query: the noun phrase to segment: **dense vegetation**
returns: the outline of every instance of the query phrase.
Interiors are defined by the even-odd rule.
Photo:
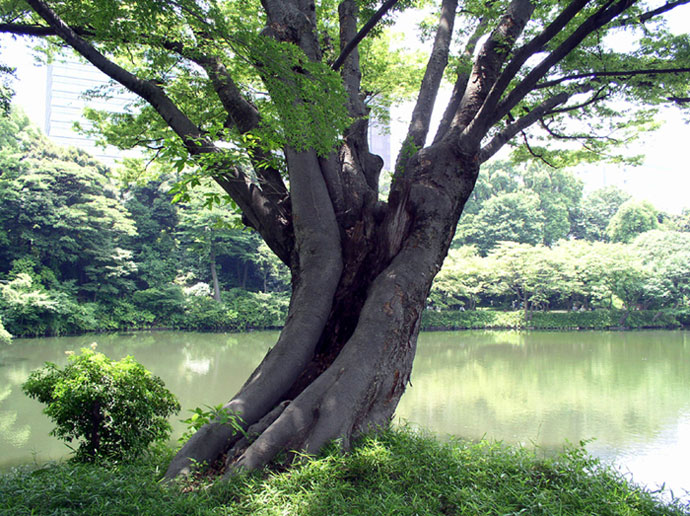
[[[218,207],[207,208],[207,199],[219,195],[209,186],[199,186],[184,204],[171,204],[170,179],[164,176],[143,184],[117,185],[107,169],[79,150],[57,148],[29,124],[27,117],[14,113],[10,119],[0,119],[0,313],[5,329],[16,336],[70,333],[163,325],[193,329],[245,329],[249,327],[274,327],[282,324],[288,304],[287,284],[280,265],[254,232],[240,230],[232,212]]]
[[[226,482],[207,486],[202,478],[181,491],[158,482],[167,454],[152,454],[147,460],[121,465],[108,469],[88,464],[79,465],[67,463],[39,467],[27,466],[0,477],[0,512],[8,516],[31,514],[131,515],[144,514],[151,516],[181,514],[210,515],[350,515],[379,514],[403,516],[421,514],[450,515],[473,514],[588,515],[596,514],[604,516],[687,515],[690,508],[677,502],[663,503],[648,492],[631,485],[623,476],[585,454],[582,448],[572,448],[557,456],[544,458],[537,452],[484,442],[475,444],[460,441],[443,444],[405,429],[362,438],[350,453],[344,455],[333,447],[319,458],[308,460],[286,471],[263,472],[235,477]]]
[[[176,176],[159,173],[117,181],[112,172],[79,150],[58,148],[47,141],[20,113],[0,121],[0,343],[14,336],[74,333],[160,326],[202,330],[238,330],[281,326],[287,311],[289,286],[285,269],[254,232],[240,229],[239,217],[225,202],[217,187],[203,184],[185,192],[184,202],[171,203]],[[690,211],[677,216],[660,212],[648,203],[638,202],[613,186],[583,195],[583,183],[567,170],[531,165],[520,169],[500,162],[488,166],[479,180],[458,227],[453,246],[431,293],[425,327],[544,327],[551,328],[628,326],[634,319],[618,313],[579,316],[576,321],[541,321],[532,315],[533,310],[654,310],[642,320],[663,325],[687,324],[690,295]],[[468,314],[475,309],[518,310],[523,314]],[[680,316],[658,316],[657,310],[672,310]]]

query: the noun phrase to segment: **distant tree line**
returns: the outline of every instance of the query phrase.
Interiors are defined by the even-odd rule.
[[[280,263],[255,233],[240,229],[237,215],[220,205],[223,201],[217,189],[203,183],[189,192],[184,202],[173,205],[170,190],[174,180],[164,175],[153,180],[123,186],[114,181],[109,170],[82,151],[57,147],[49,142],[23,115],[14,113],[8,118],[0,118],[0,315],[5,326],[13,335],[58,334],[92,330],[149,326],[159,324],[210,329],[223,327],[274,326],[280,324],[287,302],[285,292],[290,289]],[[246,314],[243,305],[267,306],[256,314]]]
[[[146,327],[158,325],[205,330],[279,326],[287,310],[289,283],[283,266],[255,233],[241,229],[238,213],[225,207],[222,192],[208,182],[181,189],[174,174],[152,174],[145,180],[116,181],[109,170],[82,151],[54,146],[22,114],[0,119],[0,321],[16,336]],[[690,296],[690,211],[676,216],[658,211],[650,203],[637,201],[616,187],[608,187],[583,195],[583,183],[567,170],[533,165],[519,168],[503,161],[486,166],[460,220],[450,253],[432,289],[428,305],[435,310],[472,310],[478,307],[525,310],[546,309],[586,310],[596,308],[646,309],[687,306]],[[7,334],[0,325],[0,340],[7,340]],[[171,203],[175,192],[181,202]]]
[[[503,161],[488,166],[480,178],[458,226],[453,246],[432,288],[429,305],[436,310],[474,309],[480,306],[530,311],[535,309],[586,310],[598,308],[623,308],[627,310],[687,307],[690,300],[690,211],[675,215],[659,211],[648,202],[635,200],[617,187],[610,186],[583,195],[583,183],[567,170],[531,165],[518,169]]]

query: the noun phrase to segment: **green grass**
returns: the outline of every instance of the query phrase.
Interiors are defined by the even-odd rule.
[[[690,508],[679,503],[664,504],[649,493],[630,484],[619,474],[603,466],[580,448],[573,448],[556,457],[542,458],[532,451],[484,442],[477,444],[462,442],[441,443],[434,438],[403,429],[363,438],[348,455],[340,453],[334,446],[322,456],[281,472],[265,472],[239,477],[230,482],[206,486],[185,494],[179,487],[167,487],[158,482],[170,452],[158,453],[135,464],[107,468],[66,463],[41,467],[23,467],[0,477],[0,514],[8,516],[23,515],[152,515],[302,515],[306,516],[347,515],[588,515],[689,515]]]

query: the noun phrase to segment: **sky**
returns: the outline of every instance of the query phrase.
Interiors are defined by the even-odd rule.
[[[631,146],[631,151],[646,157],[643,165],[636,167],[617,165],[585,165],[575,171],[585,184],[585,193],[609,185],[616,185],[638,199],[648,200],[660,210],[678,214],[685,208],[690,210],[690,166],[685,147],[690,141],[690,126],[684,121],[683,116],[678,110],[666,109],[660,113],[660,120],[665,123],[659,130],[644,134]],[[15,83],[15,104],[20,106],[37,126],[43,128],[45,124],[46,73],[45,66],[36,65],[25,45],[26,38],[14,39],[5,35],[0,35],[0,62],[17,68],[18,79]],[[690,6],[684,6],[674,11],[674,16],[669,18],[670,27],[680,32],[688,30],[690,23]],[[406,130],[407,121],[396,116],[402,110],[397,110],[392,117],[391,138],[393,146],[391,154],[396,155],[398,149],[396,142],[401,141]]]

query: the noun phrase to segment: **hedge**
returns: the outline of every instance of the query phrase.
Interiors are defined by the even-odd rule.
[[[422,317],[422,330],[450,329],[544,329],[569,330],[592,329],[634,329],[657,328],[676,328],[690,325],[690,310],[685,310],[652,310],[644,311],[602,310],[579,312],[531,312],[527,321],[523,311],[494,311],[488,310],[466,311],[440,311],[426,310]]]

